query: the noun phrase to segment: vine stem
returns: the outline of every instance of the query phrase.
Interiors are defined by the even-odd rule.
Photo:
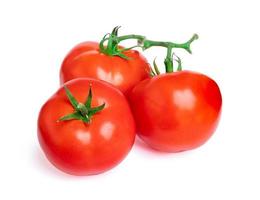
[[[141,42],[145,40],[145,36],[133,34],[131,34],[129,35],[119,36],[118,39],[118,43],[124,40],[132,39],[136,39]]]
[[[159,46],[167,48],[180,48],[184,49],[190,53],[192,53],[191,48],[190,50],[190,46],[193,41],[198,39],[199,38],[197,34],[194,34],[187,42],[183,43],[179,43],[167,42],[159,41],[147,40],[143,40],[143,49],[145,50],[151,47],[155,46]]]
[[[195,34],[186,42],[182,43],[178,43],[159,41],[155,41],[146,39],[146,37],[142,35],[130,34],[131,35],[126,35],[118,37],[117,36],[117,41],[118,43],[125,40],[132,39],[136,39],[138,40],[138,44],[143,48],[141,49],[145,50],[155,46],[159,46],[167,48],[167,54],[165,59],[164,62],[167,74],[168,73],[170,73],[174,71],[173,65],[172,50],[175,48],[181,48],[185,50],[191,54],[192,53],[191,48],[191,43],[199,38],[197,34]],[[182,69],[179,66],[178,65],[178,70]]]
[[[111,34],[106,34],[103,38],[100,43],[100,48],[101,52],[111,56],[118,56],[124,59],[128,60],[131,59],[126,56],[125,56],[123,52],[132,48],[136,47],[140,47],[144,50],[148,49],[155,46],[158,46],[167,48],[167,54],[165,59],[164,62],[167,74],[168,73],[170,73],[174,71],[173,64],[173,60],[172,56],[173,56],[172,50],[175,48],[181,48],[185,50],[191,54],[192,52],[190,47],[192,42],[197,39],[198,39],[198,35],[194,34],[187,42],[182,43],[178,43],[159,41],[155,41],[146,39],[146,37],[142,35],[130,34],[128,35],[118,36],[118,31],[120,27],[121,26],[116,26],[113,30]],[[119,43],[125,40],[129,40],[130,39],[135,39],[138,41],[138,45],[130,48],[127,48],[121,49],[118,47]],[[106,47],[105,47],[103,43],[107,41],[108,43]],[[181,70],[180,64],[177,70]]]
[[[172,49],[173,48],[169,47],[167,49],[167,55],[164,61],[165,66],[166,68],[166,72],[170,73],[168,72],[173,72],[173,64],[172,53]]]
[[[173,72],[173,64],[172,53],[172,49],[177,48],[181,48],[185,50],[191,54],[192,52],[190,46],[193,41],[198,39],[198,35],[196,34],[194,34],[187,42],[183,43],[176,43],[170,42],[156,41],[144,39],[142,42],[142,46],[143,50],[156,46],[159,46],[167,48],[167,54],[165,59],[164,62],[166,70],[166,73],[170,73]]]

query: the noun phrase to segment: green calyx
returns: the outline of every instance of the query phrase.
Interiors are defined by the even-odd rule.
[[[153,61],[153,67],[154,68],[150,67],[151,72],[150,70],[150,76],[153,77],[157,75],[160,75],[160,72],[156,63],[156,57]]]
[[[70,91],[67,87],[68,86],[64,86],[65,91],[68,98],[70,102],[74,109],[74,112],[66,115],[60,118],[58,121],[76,120],[80,120],[86,123],[90,123],[91,121],[91,117],[105,108],[105,103],[102,104],[102,105],[95,107],[91,107],[92,98],[92,94],[91,85],[90,86],[88,96],[86,101],[84,104],[77,101]]]
[[[173,59],[178,63],[177,70],[178,71],[182,71],[182,62],[180,58],[181,57],[179,57],[175,54],[173,52],[173,54],[176,58],[177,59]]]
[[[118,26],[114,28],[111,33],[106,34],[100,42],[99,45],[100,51],[105,54],[111,56],[118,56],[122,58],[127,60],[131,59],[124,54],[125,51],[132,49],[136,47],[139,47],[139,45],[136,45],[129,48],[119,48],[119,46],[118,46],[120,42],[125,40],[132,39],[143,40],[144,38],[144,36],[131,34],[132,35],[127,35],[119,37],[118,36],[118,31],[120,27],[121,26]],[[107,41],[107,45],[103,44]]]

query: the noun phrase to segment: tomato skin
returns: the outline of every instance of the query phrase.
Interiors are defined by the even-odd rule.
[[[198,147],[207,141],[216,129],[220,117],[222,104],[222,97],[218,86],[215,81],[202,74],[189,71],[182,71],[160,75],[143,81],[136,86],[132,91],[130,95],[130,103],[136,122],[137,128],[137,132],[144,141],[153,148],[161,151],[172,152],[176,152],[188,150]]]
[[[62,66],[66,66],[70,65],[70,62],[76,57],[85,52],[93,50],[98,50],[99,48],[99,44],[96,42],[91,41],[88,41],[80,43],[70,50],[69,52],[64,59],[62,63]],[[61,85],[65,82],[64,79],[63,74],[60,70],[60,77]]]
[[[147,61],[138,51],[132,50],[128,50],[123,53],[131,59],[127,60],[117,56],[111,56],[101,53],[99,49],[98,44],[94,45],[90,45],[88,41],[85,49],[83,48],[84,44],[79,47],[77,46],[71,50],[64,60],[61,67],[60,74],[60,80],[61,84],[73,79],[83,77],[88,77],[103,80],[110,83],[115,86],[125,94],[127,94],[136,84],[145,79],[149,77],[150,69],[149,65]]]
[[[80,120],[60,121],[56,121],[61,117],[74,111],[66,95],[63,86],[43,105],[39,114],[38,123],[38,138],[41,146],[47,158],[58,168],[67,173],[75,175],[89,175],[102,173],[112,168],[122,161],[131,149],[134,142],[135,134],[135,125],[133,117],[127,101],[121,92],[109,84],[102,81],[91,79],[82,78],[70,81],[65,84],[79,102],[85,102],[88,92],[90,83],[93,94],[92,106],[94,107],[104,103],[106,104],[104,109],[90,118],[92,123],[86,124]]]

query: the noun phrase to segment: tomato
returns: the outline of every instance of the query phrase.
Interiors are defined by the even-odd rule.
[[[100,49],[99,48],[99,44],[97,42],[88,41],[80,43],[70,50],[70,51],[64,59],[62,65],[62,66],[66,66],[70,64],[71,60],[75,59],[74,58],[87,51],[96,50]],[[63,77],[61,75],[60,80],[61,78],[61,84],[62,84],[66,81],[63,81]]]
[[[176,152],[188,150],[198,147],[207,141],[213,133],[217,126],[220,117],[222,102],[220,90],[215,81],[205,75],[189,71],[180,71],[156,76],[150,79],[147,79],[138,84],[133,90],[130,95],[130,103],[136,121],[138,134],[146,143],[155,149],[168,152]]]
[[[68,54],[65,58],[62,64],[60,71],[60,82],[64,83],[70,80],[81,77],[88,77],[103,80],[110,83],[115,86],[125,94],[126,94],[140,81],[149,77],[150,69],[149,65],[146,60],[138,51],[134,50],[128,50],[123,52],[124,55],[130,59],[126,59],[118,56],[107,55],[101,52],[97,43],[86,42],[79,45],[73,48]],[[120,47],[121,49],[124,47]]]
[[[38,121],[38,138],[41,146],[47,158],[59,169],[67,173],[77,175],[88,175],[102,173],[116,166],[129,152],[134,142],[135,134],[135,123],[130,108],[126,99],[122,93],[111,85],[105,82],[98,80],[83,78],[66,82],[65,86],[60,88],[43,106],[40,111]],[[69,94],[73,96],[69,98]]]

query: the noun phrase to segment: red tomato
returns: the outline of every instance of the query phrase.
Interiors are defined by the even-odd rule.
[[[143,81],[136,86],[130,95],[131,106],[136,121],[138,135],[149,145],[158,150],[170,152],[176,152],[188,150],[198,147],[208,140],[215,130],[219,120],[221,111],[222,99],[219,88],[215,81],[204,75],[189,71],[182,71],[167,74],[159,75]]]
[[[65,84],[78,102],[82,102],[86,101],[90,84],[93,92],[91,107],[95,107],[105,103],[104,109],[92,116],[89,124],[81,120],[57,121],[62,117],[75,111],[67,96],[63,87],[58,90],[43,106],[39,114],[38,123],[38,136],[40,144],[49,161],[58,168],[70,174],[79,175],[88,175],[101,173],[106,171],[117,165],[129,152],[134,142],[135,134],[135,125],[133,117],[127,101],[124,96],[120,91],[109,84],[102,81],[91,79],[83,78],[70,81]]]
[[[100,52],[99,48],[98,43],[93,43],[87,42],[79,45],[72,49],[63,61],[60,72],[60,79],[61,83],[77,78],[82,77],[89,77],[97,79],[103,80],[112,84],[122,91],[125,95],[140,81],[149,77],[150,69],[149,65],[146,60],[138,51],[132,50],[128,50],[123,53],[124,54],[131,59],[127,60],[118,56],[110,56]]]
[[[83,42],[77,45],[72,49],[71,50],[67,55],[63,61],[62,66],[65,66],[70,65],[71,60],[72,60],[76,57],[85,52],[93,50],[98,50],[99,48],[99,44],[97,42],[87,41],[85,42]],[[61,79],[61,83],[66,82],[62,80],[64,79],[63,78],[62,76],[60,77]],[[63,74],[59,74],[61,75]]]

